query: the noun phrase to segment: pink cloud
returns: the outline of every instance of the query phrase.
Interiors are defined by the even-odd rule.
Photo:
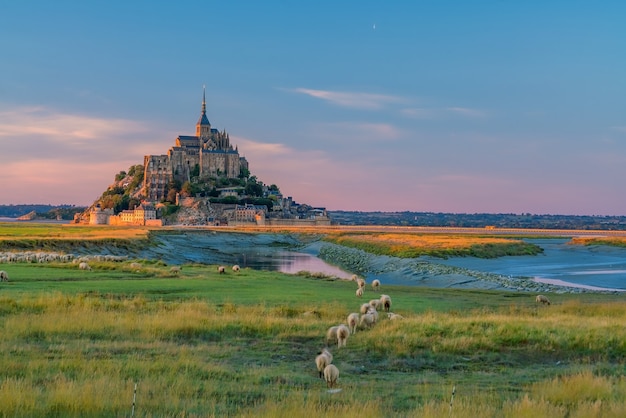
[[[4,168],[0,173],[0,182],[3,186],[3,192],[0,198],[0,204],[24,204],[37,203],[89,205],[94,202],[114,179],[115,174],[126,169],[137,162],[129,160],[118,160],[110,162],[73,161],[54,159],[39,159],[37,160],[25,160],[5,164]]]

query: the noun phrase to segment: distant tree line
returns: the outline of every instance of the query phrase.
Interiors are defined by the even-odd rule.
[[[519,214],[467,214],[420,212],[370,212],[348,211],[328,211],[329,215],[334,223],[345,225],[374,225],[452,227],[472,227],[483,228],[487,227],[516,228],[565,229],[596,230],[626,230],[626,216],[549,215],[540,215],[527,213]]]

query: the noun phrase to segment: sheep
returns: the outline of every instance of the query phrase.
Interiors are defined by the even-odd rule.
[[[387,295],[381,295],[380,300],[381,304],[382,304],[385,311],[388,312],[390,311],[391,303],[391,298]]]
[[[366,313],[360,317],[359,326],[362,328],[371,328],[376,322],[376,318],[374,314],[372,313]]]
[[[92,269],[86,261],[85,263],[84,261],[79,263],[79,269],[81,270],[85,270],[89,271],[93,270]]]
[[[380,290],[380,280],[376,279],[372,281],[372,288],[375,292]]]
[[[356,334],[356,329],[359,322],[359,314],[357,313],[350,313],[347,318],[347,322],[349,329],[352,334]]]
[[[179,266],[172,266],[170,269],[170,273],[175,274],[173,275],[178,275],[181,271],[181,267]]]
[[[338,326],[333,326],[328,329],[326,335],[326,342],[327,346],[331,341],[333,343],[338,340],[337,338]]]
[[[9,280],[8,273],[6,271],[2,270],[1,272],[0,270],[0,281],[4,282],[8,282]]]
[[[218,266],[218,268],[217,269],[219,274],[225,274],[225,266]]]
[[[374,299],[369,301],[369,305],[375,309],[379,309],[381,305],[381,301],[378,299]]]
[[[350,334],[350,330],[349,329],[346,325],[342,324],[338,326],[337,331],[337,335],[338,347],[345,347],[346,345],[347,340]]]
[[[332,364],[328,364],[324,369],[323,374],[328,388],[332,388],[336,383],[338,379],[339,375],[339,371],[337,367]]]
[[[388,318],[388,319],[392,320],[403,319],[405,318],[400,314],[392,313],[391,312],[387,314]]]
[[[319,377],[323,379],[323,372],[326,366],[332,363],[332,359],[333,359],[332,355],[325,347],[317,357],[316,355],[315,361],[317,369],[319,373]]]
[[[363,295],[363,287],[359,287],[356,291],[356,296],[358,297],[362,297]]]
[[[537,295],[535,300],[536,300],[537,303],[541,303],[545,305],[550,305],[551,303],[549,299],[546,296],[542,295]]]
[[[232,271],[235,272],[239,272],[240,270],[240,266],[238,265],[233,265],[232,267]]]
[[[360,278],[355,274],[351,276],[350,280],[353,281],[357,282],[358,287],[364,287],[365,285],[365,280],[361,278]]]
[[[372,307],[369,303],[365,303],[361,305],[360,310],[359,312],[362,314],[366,314]]]

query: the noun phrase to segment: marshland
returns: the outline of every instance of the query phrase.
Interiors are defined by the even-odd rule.
[[[289,274],[245,268],[219,275],[217,265],[187,262],[177,275],[165,261],[133,257],[137,249],[149,245],[149,231],[120,231],[112,237],[99,235],[102,229],[56,227],[0,226],[1,251],[70,251],[87,248],[91,254],[90,271],[79,270],[76,262],[13,262],[0,264],[9,275],[9,282],[0,283],[0,416],[123,416],[154,417],[259,416],[263,417],[316,415],[322,417],[439,416],[524,417],[620,417],[626,415],[626,388],[624,359],[626,352],[626,304],[621,292],[547,292],[551,305],[536,304],[534,292],[491,289],[457,289],[382,284],[379,294],[366,285],[364,297],[356,298],[354,281],[309,273]],[[389,294],[393,302],[391,310],[404,318],[390,321],[382,311],[377,325],[350,336],[345,347],[329,346],[339,371],[338,392],[330,393],[316,371],[314,358],[325,345],[326,329],[341,323],[364,302],[379,297],[381,293]],[[108,248],[126,248],[131,256],[120,261],[99,261],[92,256],[98,244]]]

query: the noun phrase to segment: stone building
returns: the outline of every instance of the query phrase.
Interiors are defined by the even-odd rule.
[[[231,145],[229,135],[225,130],[219,131],[211,126],[206,113],[206,107],[205,92],[203,92],[201,115],[196,125],[196,132],[195,136],[180,135],[176,138],[174,146],[170,148],[166,155],[148,155],[144,157],[144,189],[147,199],[154,202],[159,201],[167,197],[169,183],[173,180],[178,180],[182,183],[190,180],[192,176],[237,178],[240,174],[242,168],[248,169],[248,164],[245,158],[240,156],[237,148]]]

